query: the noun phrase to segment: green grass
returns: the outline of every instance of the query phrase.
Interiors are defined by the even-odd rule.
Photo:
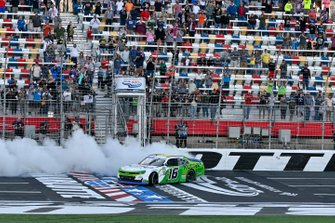
[[[102,223],[150,223],[222,223],[335,223],[335,217],[319,217],[281,216],[247,216],[243,217],[225,216],[160,216],[120,215],[0,215],[0,223],[16,223],[20,222],[29,223],[84,223],[92,222]]]

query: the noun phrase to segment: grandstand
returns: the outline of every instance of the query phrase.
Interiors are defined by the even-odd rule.
[[[0,50],[2,65],[0,70],[2,90],[2,121],[3,137],[13,138],[13,121],[18,116],[24,117],[27,132],[34,136],[39,132],[41,122],[47,119],[50,123],[49,136],[58,139],[66,137],[66,117],[81,122],[87,134],[94,134],[99,143],[103,143],[108,135],[121,140],[127,135],[137,136],[143,144],[159,141],[175,143],[177,133],[175,127],[180,120],[185,120],[188,125],[188,147],[199,147],[329,149],[333,149],[335,70],[335,26],[332,6],[308,0],[296,0],[289,11],[290,2],[284,0],[270,1],[169,1],[73,1],[73,6],[66,4],[55,7],[51,4],[35,6],[19,5],[18,12],[12,13],[15,7],[8,4],[0,15]],[[18,29],[24,19],[24,29]]]

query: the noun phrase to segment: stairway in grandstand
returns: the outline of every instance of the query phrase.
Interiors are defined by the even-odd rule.
[[[86,35],[83,31],[82,29],[82,25],[78,23],[78,16],[73,14],[74,13],[62,13],[60,14],[62,21],[62,25],[65,29],[66,30],[70,20],[75,28],[74,37],[74,41],[72,42],[68,42],[67,44],[67,48],[68,48],[72,47],[75,42],[79,48],[80,49],[86,51],[90,49],[91,45],[86,43]],[[67,32],[65,35],[67,39]]]
[[[96,80],[94,80],[93,88],[96,92],[95,121],[95,138],[98,143],[105,143],[106,137],[107,135],[111,135],[110,130],[111,132],[111,120],[112,98],[103,96],[107,93],[97,89]],[[67,42],[67,48],[71,48],[75,42],[79,49],[84,52],[84,55],[89,56],[91,55],[91,46],[92,48],[91,42],[87,42],[86,38],[86,34],[83,30],[82,24],[79,23],[78,16],[71,13],[61,13],[62,25],[66,29],[70,21],[71,21],[74,27],[75,27],[74,40],[73,42]],[[66,35],[67,38],[67,32]]]
[[[106,137],[108,135],[110,135],[111,115],[113,106],[112,105],[112,101],[113,101],[111,97],[105,97],[101,94],[97,94],[96,97],[95,118],[95,138],[98,143],[105,143]]]

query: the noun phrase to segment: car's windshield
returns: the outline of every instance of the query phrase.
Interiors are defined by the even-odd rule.
[[[165,160],[166,159],[155,157],[146,157],[146,158],[139,163],[139,164],[143,165],[154,166],[162,166]]]

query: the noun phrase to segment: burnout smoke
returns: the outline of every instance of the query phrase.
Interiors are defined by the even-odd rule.
[[[12,141],[6,141],[0,140],[0,176],[27,176],[38,173],[53,174],[67,173],[73,171],[84,171],[109,175],[115,175],[120,166],[137,163],[146,156],[153,153],[176,154],[187,155],[187,151],[182,151],[173,146],[160,143],[155,143],[142,148],[137,140],[133,138],[128,138],[122,146],[117,140],[108,139],[106,144],[102,145],[98,145],[92,136],[85,135],[81,130],[77,130],[70,139],[66,141],[64,147],[57,146],[55,142],[50,140],[45,140],[42,146],[32,139],[16,139]]]

